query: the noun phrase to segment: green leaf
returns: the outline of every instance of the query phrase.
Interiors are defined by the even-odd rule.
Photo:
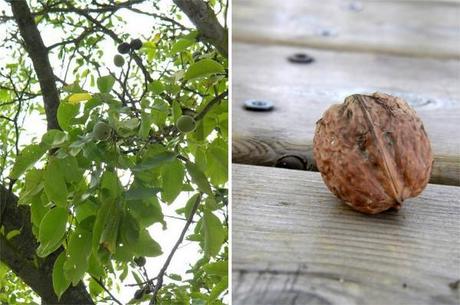
[[[54,129],[50,129],[52,130],[49,130],[42,136],[41,143],[47,147],[48,149],[62,146],[67,140],[67,136],[66,133],[60,130]]]
[[[113,172],[109,170],[106,170],[102,176],[101,181],[101,187],[100,187],[103,194],[107,199],[108,200],[113,200],[118,197],[122,194],[123,190],[117,175]]]
[[[156,197],[152,197],[147,199],[141,200],[127,201],[127,208],[143,227],[147,227],[154,223],[159,222],[164,223],[164,216],[162,212],[161,205]]]
[[[148,231],[144,230],[140,232],[138,241],[134,243],[131,248],[135,251],[135,256],[140,256],[153,257],[158,256],[162,254],[161,246],[154,240],[151,237]]]
[[[132,271],[131,273],[133,276],[135,280],[138,285],[142,285],[143,283],[144,282],[136,272]]]
[[[152,115],[149,113],[142,112],[141,115],[141,122],[139,130],[139,137],[141,137],[143,139],[147,139],[147,138],[149,135],[151,129],[152,121]]]
[[[36,252],[39,257],[45,257],[56,250],[61,244],[63,238],[66,231],[66,225],[67,221],[68,213],[67,209],[60,207],[55,207],[47,212],[43,218],[40,224],[39,231],[39,239],[40,245]]]
[[[211,59],[203,59],[191,65],[186,72],[184,78],[185,80],[189,80],[202,77],[207,76],[218,73],[221,73],[225,71],[224,67],[219,63]]]
[[[151,92],[157,95],[160,95],[164,90],[164,86],[162,82],[158,80],[156,80],[149,83],[148,88]]]
[[[212,304],[212,302],[216,300],[219,296],[221,294],[228,288],[228,276],[224,276],[221,281],[217,283],[211,291],[210,296],[209,294],[208,304]]]
[[[46,148],[41,145],[32,144],[27,146],[21,151],[17,157],[14,165],[11,171],[10,176],[11,179],[18,179],[25,171],[33,166],[46,152]]]
[[[204,237],[204,250],[206,254],[212,257],[216,256],[219,252],[222,245],[225,239],[225,231],[221,222],[218,217],[214,215],[211,211],[205,210],[204,212],[202,230],[202,234]]]
[[[166,165],[162,167],[162,171],[163,187],[162,196],[163,200],[169,203],[173,202],[182,190],[182,185],[185,173],[185,169],[183,165],[179,160],[175,159],[175,160]]]
[[[183,52],[184,51],[195,43],[193,40],[187,39],[180,39],[176,41],[171,48],[171,55],[173,55],[179,52]]]
[[[104,211],[108,216],[101,232],[99,243],[101,246],[113,254],[115,251],[117,245],[117,241],[119,233],[119,230],[122,213],[121,207],[121,203],[117,200],[111,205],[111,211]]]
[[[172,104],[172,108],[173,112],[172,114],[174,123],[175,121],[176,123],[178,119],[182,114],[182,110],[180,104],[180,103],[175,100],[174,100]]]
[[[79,104],[73,104],[65,102],[61,102],[58,107],[57,114],[57,118],[59,125],[63,130],[68,131],[73,123],[73,120],[79,112],[80,106]]]
[[[78,229],[72,233],[66,251],[67,256],[66,260],[64,264],[64,274],[66,278],[71,281],[74,286],[81,280],[85,273],[88,269],[89,262],[89,258],[91,253],[91,244],[92,236],[90,232],[83,230]]]
[[[212,195],[212,191],[209,183],[206,177],[203,173],[199,168],[198,166],[190,162],[187,162],[186,165],[187,170],[190,175],[193,182],[197,185],[199,190],[210,195]]]
[[[130,188],[125,194],[125,198],[127,201],[148,199],[156,195],[160,190],[159,188],[158,188],[157,188],[135,187],[137,188]]]
[[[207,197],[205,201],[205,204],[206,208],[212,211],[219,209],[219,205],[217,204],[216,199],[215,197]]]
[[[29,203],[33,196],[37,195],[42,190],[44,186],[43,179],[43,174],[44,170],[35,169],[31,169],[26,173],[24,187],[21,192],[18,202],[20,204],[24,204]]]
[[[89,281],[89,290],[92,297],[95,298],[103,292],[104,290],[92,277]]]
[[[22,232],[19,230],[13,230],[9,232],[8,232],[6,236],[6,239],[9,240],[10,240],[19,235]]]
[[[104,76],[97,79],[97,84],[98,88],[101,93],[109,93],[112,89],[113,86],[115,82],[115,78],[113,76],[109,75],[105,76]]]
[[[128,241],[136,242],[139,238],[139,234],[140,228],[139,224],[135,218],[129,212],[125,212],[122,218],[120,228],[120,236],[123,240]]]
[[[85,219],[91,216],[95,216],[97,213],[97,206],[94,202],[90,200],[86,200],[75,207],[75,216],[78,222],[82,222]]]
[[[169,114],[169,108],[170,108],[169,104],[165,101],[161,99],[156,99],[153,105],[152,106],[152,120],[154,124],[160,128],[164,127],[166,122],[166,120]]]
[[[66,182],[71,183],[76,183],[80,181],[83,177],[83,170],[79,168],[77,158],[72,156],[68,156],[65,158],[61,159],[57,159],[58,163],[59,163],[59,167],[64,176]]]
[[[62,295],[67,289],[70,285],[71,281],[67,279],[64,275],[64,271],[63,268],[65,260],[65,252],[62,252],[55,261],[52,274],[53,289],[59,300]]]
[[[182,281],[182,277],[178,274],[170,273],[172,274],[167,274],[167,278],[168,277],[173,280],[178,281]]]
[[[223,276],[227,276],[228,274],[228,261],[219,261],[217,262],[208,264],[204,266],[203,267],[207,274],[212,275]]]
[[[135,255],[133,248],[133,246],[138,242],[140,233],[140,226],[137,220],[130,213],[125,211],[121,220],[120,228],[119,232],[119,236],[115,253],[114,259],[127,262],[131,261]]]
[[[226,183],[228,179],[228,157],[227,150],[220,147],[221,146],[213,145],[216,142],[213,142],[210,146],[207,151],[207,168],[206,173],[210,178],[211,182],[215,185],[220,185]]]
[[[158,154],[152,157],[146,159],[137,164],[133,169],[133,171],[142,171],[156,168],[174,160],[176,157],[176,153],[167,151]]]
[[[89,261],[88,273],[89,273],[93,276],[100,278],[105,276],[105,271],[103,265],[96,254],[93,251],[90,256]]]
[[[186,204],[184,212],[185,212],[185,218],[187,218],[187,220],[190,216],[197,199],[200,195],[198,192],[197,194],[195,194],[191,197],[189,199]]]
[[[108,212],[113,210],[114,201],[107,200],[102,203],[97,212],[95,221],[94,221],[92,241],[92,248],[94,253],[98,253],[97,252],[99,248],[99,243],[102,233],[103,230],[110,216]]]
[[[38,228],[40,225],[41,221],[48,211],[48,208],[45,207],[39,194],[31,199],[31,218],[32,224]]]
[[[67,100],[68,100],[68,103],[73,104],[78,104],[84,101],[87,101],[91,99],[92,97],[90,93],[86,92],[81,92],[83,93],[75,93],[69,96]]]
[[[132,130],[136,129],[139,125],[139,119],[135,118],[130,118],[132,119],[123,120],[125,121],[120,122],[120,128],[129,129],[127,130]]]
[[[204,147],[198,146],[194,155],[195,157],[195,163],[199,168],[201,170],[204,172],[206,170],[207,166],[206,154],[203,148]]]
[[[65,181],[64,174],[59,165],[59,160],[55,158],[50,158],[48,165],[44,174],[44,189],[48,199],[52,201],[57,205],[61,207],[66,207],[67,203],[68,190]]]

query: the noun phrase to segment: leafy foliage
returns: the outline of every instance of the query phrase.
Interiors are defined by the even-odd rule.
[[[143,39],[141,49],[122,54],[126,64],[114,68],[113,63],[100,61],[105,51],[99,43],[109,37],[115,40],[112,52],[116,52],[118,42],[134,38],[120,29],[124,18],[109,9],[90,16],[99,20],[100,26],[85,15],[93,9],[100,9],[99,4],[87,7],[77,1],[57,2],[53,5],[38,4],[34,7],[36,21],[42,26],[58,29],[65,38],[50,49],[52,58],[67,63],[73,79],[63,79],[59,91],[61,100],[57,110],[57,119],[61,130],[52,129],[19,150],[18,139],[21,133],[18,122],[0,121],[0,139],[4,148],[2,168],[2,183],[7,184],[7,177],[18,180],[15,185],[20,204],[30,206],[33,230],[39,243],[36,254],[38,262],[55,251],[62,251],[55,262],[52,275],[54,291],[59,298],[68,289],[82,281],[88,286],[91,297],[98,303],[113,303],[105,289],[112,290],[131,273],[137,281],[138,292],[129,303],[145,303],[151,300],[155,276],[136,264],[135,260],[140,257],[157,257],[165,251],[148,230],[155,224],[161,224],[166,231],[168,223],[162,210],[173,203],[181,205],[174,217],[193,220],[192,228],[185,239],[201,246],[197,261],[184,275],[166,273],[163,285],[156,296],[160,304],[223,304],[228,284],[227,177],[228,162],[227,155],[228,135],[227,60],[206,42],[201,41],[196,30],[165,18]],[[24,88],[23,98],[9,83],[2,87],[0,95],[7,105],[0,105],[6,116],[18,112],[25,120],[31,112],[44,116],[44,109],[34,99],[42,94],[36,84],[39,79],[30,79],[32,64],[19,44],[15,46],[16,63],[11,63],[2,76],[15,75],[17,87]],[[185,134],[176,128],[177,119],[185,113],[196,120],[196,129]],[[102,122],[109,127],[103,137],[96,135],[94,126]],[[225,3],[210,1],[210,5],[223,14]],[[182,15],[173,5],[166,10],[180,20]],[[192,210],[197,198],[201,199],[193,216]],[[17,127],[14,134],[10,133],[11,123]],[[19,287],[21,295],[27,289]],[[1,290],[0,297],[7,297]]]
[[[3,304],[22,304],[39,305],[40,303],[36,301],[36,295],[30,288],[14,275],[5,264],[0,263],[0,302]]]

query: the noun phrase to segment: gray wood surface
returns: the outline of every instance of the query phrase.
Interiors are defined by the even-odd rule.
[[[460,156],[460,139],[458,135],[460,118],[460,61],[414,58],[362,53],[339,52],[280,46],[233,43],[233,87],[232,110],[233,135],[240,137],[266,137],[298,144],[311,143],[313,136],[316,122],[331,104],[342,102],[346,96],[356,93],[369,93],[377,91],[400,96],[413,106],[423,121],[432,143],[433,150],[435,155]],[[243,103],[249,99],[259,99],[273,101],[275,109],[270,112],[253,112],[243,109]],[[296,52],[305,52],[315,59],[314,63],[306,65],[289,63],[286,58]]]
[[[352,210],[333,196],[323,183],[318,173],[292,170],[233,164],[232,246],[233,268],[233,305],[334,304],[383,304],[419,305],[426,304],[460,304],[460,292],[454,281],[460,280],[460,188],[430,184],[419,197],[407,200],[399,212],[391,211],[373,216],[361,214]]]
[[[460,58],[460,3],[456,1],[419,1],[415,0],[403,1],[363,1],[323,0],[319,2],[315,0],[234,0],[233,5],[233,41],[270,44],[278,44],[333,49],[341,51],[356,51],[445,58]]]

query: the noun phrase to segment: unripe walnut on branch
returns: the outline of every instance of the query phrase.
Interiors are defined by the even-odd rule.
[[[374,214],[393,208],[399,209],[403,201],[410,197],[414,197],[421,193],[427,184],[431,174],[433,159],[430,143],[422,122],[417,116],[414,110],[402,99],[381,93],[375,93],[371,95],[363,95],[357,94],[346,97],[344,104],[332,105],[317,123],[313,146],[314,156],[319,170],[325,183],[334,194],[353,208],[363,213]]]

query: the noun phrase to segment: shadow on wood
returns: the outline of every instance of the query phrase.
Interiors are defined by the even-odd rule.
[[[234,163],[278,167],[302,170],[318,171],[316,165],[313,155],[311,143],[301,145],[289,142],[271,138],[257,137],[240,137],[237,135],[233,135],[232,144],[232,159]],[[432,174],[429,183],[460,186],[460,156],[443,156],[435,155]]]

